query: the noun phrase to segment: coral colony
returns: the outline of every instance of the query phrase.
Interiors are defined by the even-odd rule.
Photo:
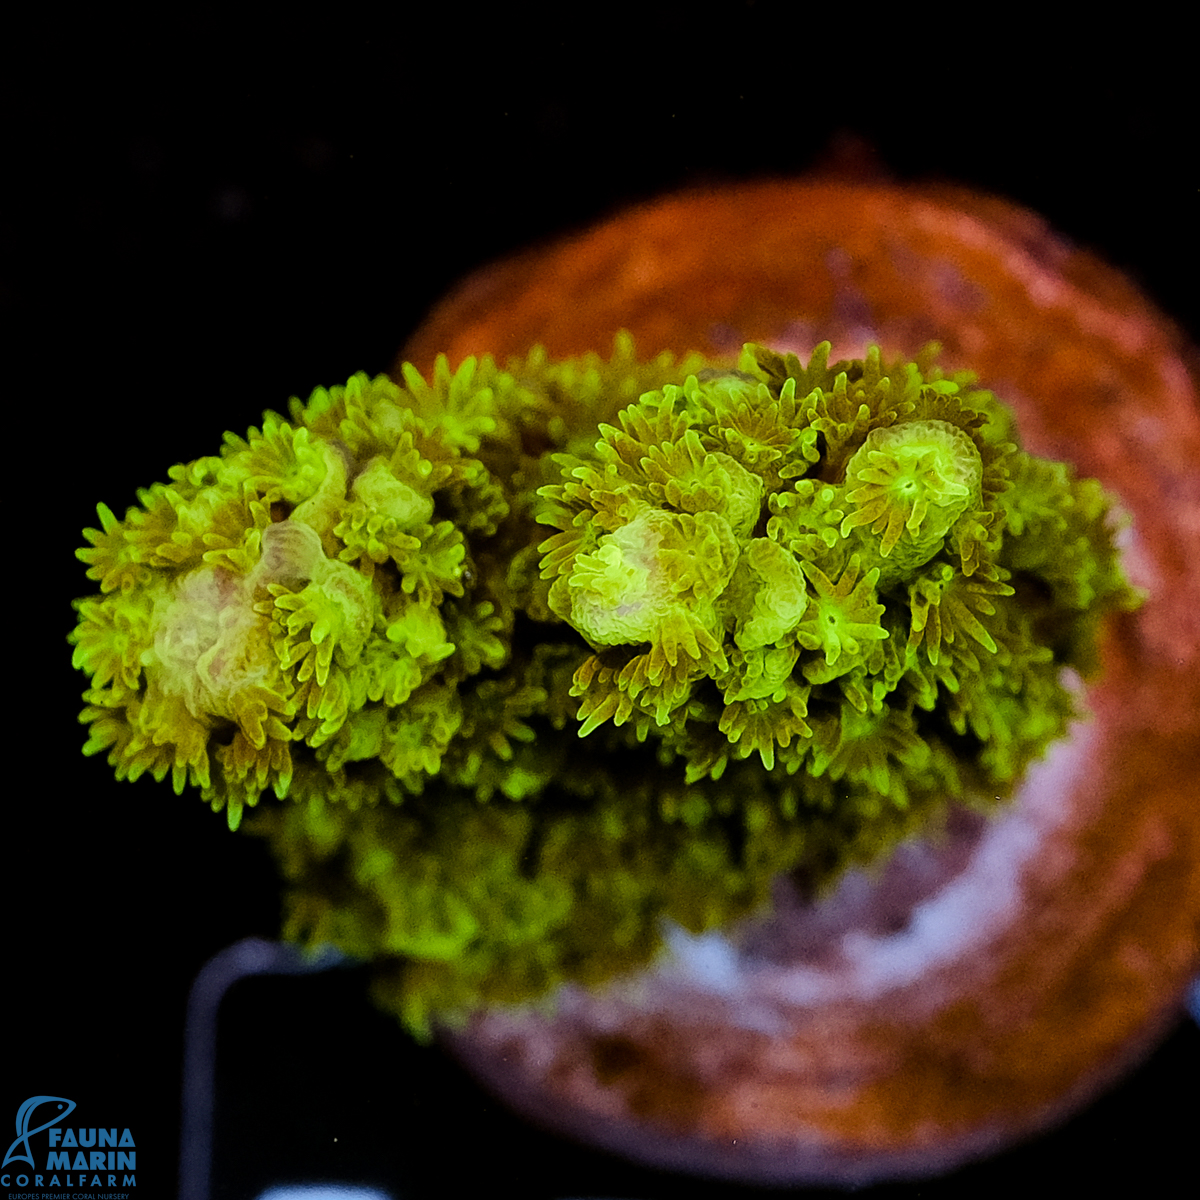
[[[481,1004],[540,998],[564,980],[595,984],[652,959],[667,919],[698,932],[766,907],[773,876],[790,870],[815,892],[941,819],[950,800],[994,807],[1077,713],[1063,671],[1093,672],[1101,617],[1138,603],[1119,570],[1110,500],[1096,483],[1018,449],[1011,414],[967,375],[944,375],[930,350],[916,362],[827,361],[827,343],[807,363],[748,345],[736,369],[699,359],[639,361],[623,335],[610,359],[467,361],[453,374],[443,358],[429,383],[408,367],[401,383],[359,375],[226,442],[219,454],[176,467],[119,521],[105,506],[80,555],[102,594],[77,601],[74,664],[88,673],[86,754],[106,753],[119,778],[170,777],[177,793],[193,785],[211,805],[270,841],[288,884],[286,936],[335,946],[376,964],[376,996],[418,1035]]]

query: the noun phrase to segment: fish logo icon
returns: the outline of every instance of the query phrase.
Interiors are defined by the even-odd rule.
[[[29,1143],[29,1137],[48,1129],[57,1124],[70,1114],[76,1107],[75,1102],[61,1097],[39,1095],[31,1097],[23,1102],[16,1113],[16,1128],[17,1136],[8,1149],[0,1166],[5,1166],[14,1161],[24,1161],[32,1168],[36,1167]],[[29,1127],[34,1112],[40,1105],[53,1103],[58,1105],[60,1111],[50,1120],[33,1128]],[[18,1146],[23,1146],[24,1153],[17,1153]]]

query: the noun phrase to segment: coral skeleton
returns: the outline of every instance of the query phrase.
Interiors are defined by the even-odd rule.
[[[1116,508],[1096,483],[1020,450],[1010,413],[968,375],[942,372],[933,346],[915,361],[829,361],[826,343],[807,362],[750,344],[736,364],[665,355],[645,362],[622,335],[610,356],[552,362],[539,350],[502,368],[488,358],[393,379],[358,375],[225,442],[219,454],[175,467],[119,520],[104,505],[80,555],[101,594],[77,601],[74,664],[88,674],[85,754],[106,754],[119,779],[170,778],[177,793],[193,786],[212,807],[270,842],[288,884],[286,936],[310,944],[331,943],[376,965],[376,996],[420,1036],[480,1005],[544,998],[562,981],[596,984],[651,961],[668,921],[698,933],[765,908],[774,876],[791,871],[817,893],[853,866],[873,863],[911,835],[936,830],[952,802],[993,809],[1080,712],[1066,673],[1096,671],[1102,618],[1139,602],[1119,569]]]

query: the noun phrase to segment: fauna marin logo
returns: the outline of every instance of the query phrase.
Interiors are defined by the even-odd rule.
[[[0,1166],[0,1187],[51,1189],[87,1187],[109,1189],[136,1187],[136,1147],[129,1128],[84,1128],[66,1127],[61,1124],[77,1107],[75,1102],[62,1097],[39,1095],[26,1099],[17,1110],[15,1125],[17,1135],[9,1147]],[[90,1192],[72,1194],[101,1200],[101,1196],[123,1196],[127,1193]],[[40,1193],[23,1193],[34,1197]]]

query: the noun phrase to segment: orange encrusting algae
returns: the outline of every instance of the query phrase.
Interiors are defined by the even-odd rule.
[[[803,351],[827,337],[841,357],[878,342],[886,354],[912,353],[936,339],[948,368],[968,368],[1013,407],[1026,449],[1070,462],[1117,494],[1132,518],[1127,568],[1149,595],[1142,610],[1114,617],[1102,644],[1103,676],[1085,693],[1092,720],[1033,780],[937,895],[974,887],[988,905],[988,852],[1010,846],[1003,884],[1011,890],[955,953],[911,935],[923,968],[913,979],[871,973],[871,952],[887,957],[885,940],[840,943],[838,968],[825,974],[737,955],[727,994],[670,963],[623,994],[567,997],[556,1016],[486,1013],[455,1043],[463,1057],[530,1114],[561,1129],[659,1164],[762,1180],[865,1179],[927,1172],[993,1149],[1067,1114],[1143,1053],[1171,1019],[1200,960],[1200,808],[1195,771],[1200,735],[1200,409],[1197,360],[1178,330],[1113,269],[1052,235],[1040,218],[1003,201],[958,190],[816,180],[742,185],[667,198],[477,274],[439,306],[403,352],[424,372],[443,351],[453,364],[469,354],[521,355],[540,342],[553,357],[607,350],[617,329],[629,329],[642,356],[667,349],[734,355],[744,341]],[[907,914],[920,934],[922,909]]]

